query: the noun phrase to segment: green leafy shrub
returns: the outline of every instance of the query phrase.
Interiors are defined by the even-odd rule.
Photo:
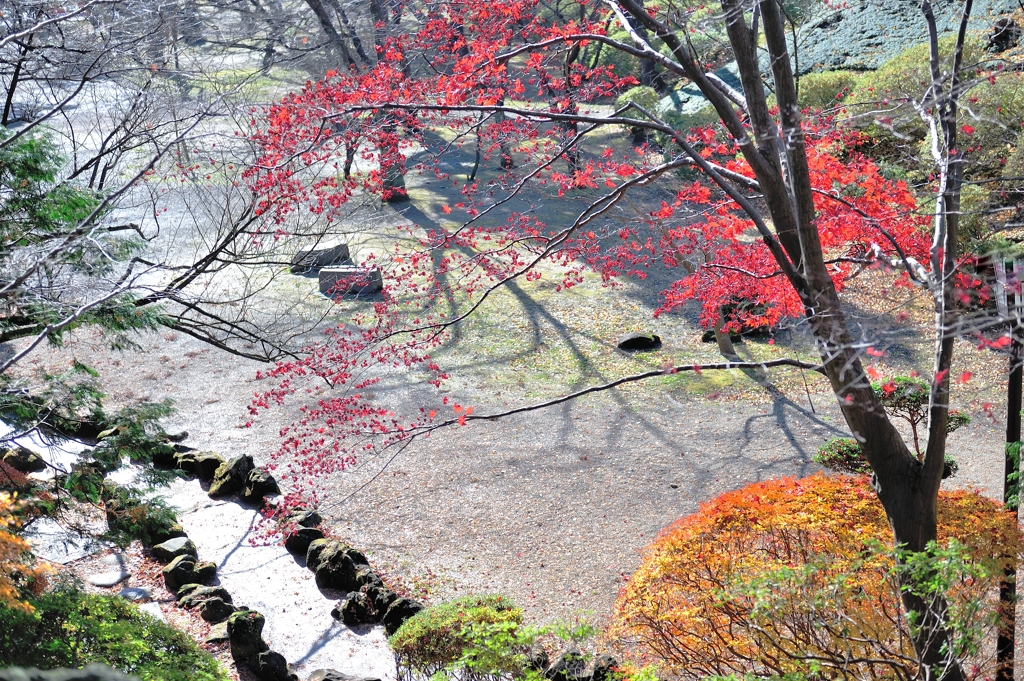
[[[659,103],[660,97],[656,91],[652,88],[647,86],[637,86],[628,90],[618,97],[616,104],[616,108],[621,108],[632,102],[652,112]],[[630,113],[636,113],[635,111]]]
[[[478,671],[485,666],[490,672],[481,672],[484,676],[506,674],[515,677],[526,669],[526,650],[519,645],[517,633],[522,622],[522,611],[507,597],[499,595],[472,595],[426,608],[404,623],[389,640],[401,670],[420,678],[428,677],[445,670],[462,659],[468,649],[479,649],[481,641],[493,641],[485,646],[492,654],[483,656],[476,666]]]
[[[199,648],[187,635],[144,613],[125,599],[88,594],[71,587],[64,587],[30,600],[35,612],[30,614],[0,606],[0,659],[6,665],[47,669],[62,667],[80,668],[91,662],[101,662],[127,674],[137,675],[143,681],[227,681],[228,674],[213,657]]]
[[[858,72],[840,70],[805,74],[799,80],[798,103],[804,108],[827,110],[832,109],[843,103],[847,96],[858,83],[862,76]]]
[[[833,438],[819,448],[812,460],[830,471],[859,474],[870,473],[870,466],[864,458],[860,445],[854,440],[849,438]]]
[[[152,546],[175,536],[175,530],[180,529],[175,512],[160,498],[144,498],[138,490],[108,484],[104,489],[104,500],[108,525],[107,538],[121,546],[126,546],[136,539],[146,546]]]

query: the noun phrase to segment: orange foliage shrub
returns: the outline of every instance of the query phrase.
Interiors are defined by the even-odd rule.
[[[667,673],[684,676],[751,674],[759,676],[823,671],[826,678],[910,678],[918,668],[900,604],[893,563],[891,531],[882,508],[865,477],[819,476],[763,482],[726,493],[668,527],[647,550],[643,563],[620,595],[611,632],[646,662],[658,662]],[[972,568],[958,572],[946,587],[952,617],[961,617],[975,633],[994,624],[992,593],[1004,565],[1016,559],[1024,545],[1012,514],[1003,511],[1001,505],[972,492],[940,492],[938,511],[938,543],[953,537],[963,543],[960,553]],[[968,645],[954,653],[958,656],[977,657],[977,650]]]
[[[30,613],[33,609],[22,597],[21,587],[31,587],[33,583],[42,581],[46,571],[43,567],[29,565],[29,546],[27,542],[12,531],[17,528],[17,521],[13,516],[15,499],[7,493],[0,493],[0,605]]]

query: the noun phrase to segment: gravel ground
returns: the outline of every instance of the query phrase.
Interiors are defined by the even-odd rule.
[[[642,550],[663,527],[721,492],[764,478],[807,475],[820,469],[809,460],[821,441],[845,433],[841,418],[826,396],[813,395],[813,413],[805,394],[730,401],[689,397],[684,404],[662,390],[643,395],[615,394],[484,424],[474,423],[417,441],[392,460],[374,457],[317,485],[325,517],[336,533],[367,552],[378,569],[411,592],[430,601],[465,593],[496,590],[512,596],[535,620],[548,621],[584,614],[594,622],[606,621],[623,581],[638,565]],[[113,405],[173,397],[179,410],[167,428],[189,430],[188,445],[232,455],[246,452],[265,464],[276,447],[278,432],[296,413],[286,409],[266,413],[247,429],[247,403],[261,385],[253,379],[257,364],[213,351],[185,336],[168,332],[145,340],[142,352],[111,356],[92,336],[81,337],[71,347],[78,358],[97,366]],[[976,410],[973,424],[951,436],[951,448],[963,469],[950,483],[998,495],[1001,466],[1001,428]],[[495,405],[481,392],[463,397],[481,413]],[[67,361],[62,350],[41,357],[40,366]],[[388,399],[414,401],[427,396],[408,390]]]

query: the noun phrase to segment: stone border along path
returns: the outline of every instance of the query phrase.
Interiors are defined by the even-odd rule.
[[[202,558],[216,563],[218,584],[232,594],[234,607],[246,607],[266,617],[262,635],[269,648],[283,656],[293,672],[303,677],[315,670],[327,668],[358,677],[369,677],[386,681],[397,681],[395,658],[387,642],[383,627],[367,625],[349,628],[331,616],[332,601],[345,595],[317,588],[314,574],[305,568],[305,561],[290,554],[283,545],[262,543],[258,527],[261,517],[258,509],[233,500],[211,499],[198,478],[174,481],[161,497],[178,512],[178,521]]]

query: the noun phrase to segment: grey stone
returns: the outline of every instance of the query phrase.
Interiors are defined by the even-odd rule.
[[[219,466],[216,471],[208,492],[210,497],[215,498],[237,493],[241,491],[250,472],[255,467],[252,457],[247,455],[240,455],[229,460]]]
[[[325,267],[319,271],[319,293],[332,297],[347,295],[351,294],[364,295],[376,293],[382,290],[382,274],[379,268],[371,268],[352,266]]]
[[[0,669],[0,681],[139,681],[138,677],[125,675],[105,665],[97,663],[91,663],[81,670],[67,669],[55,669],[43,671],[35,668],[26,669],[14,667]]]
[[[36,520],[26,527],[23,536],[32,546],[32,551],[35,556],[54,563],[66,564],[96,553],[105,548],[104,544],[94,538],[82,535],[66,528],[56,521],[50,518],[43,517]]]
[[[191,556],[196,559],[198,555],[196,547],[187,537],[175,537],[152,547],[152,551],[155,557],[163,561],[170,561],[179,556]]]
[[[300,250],[293,259],[290,269],[291,274],[303,274],[318,269],[329,266],[350,263],[350,252],[346,243],[322,243],[314,247]]]
[[[320,669],[312,672],[306,681],[381,681],[381,679],[373,677],[367,677],[345,674],[336,670],[330,669]]]
[[[166,618],[159,604],[155,602],[147,602],[138,606],[141,611],[145,612],[161,622],[167,622]]]
[[[217,586],[203,586],[199,584],[186,584],[179,589],[177,593],[178,601],[179,606],[187,609],[201,605],[204,601],[216,598],[228,603],[232,603],[232,597],[223,587]]]
[[[209,633],[204,640],[207,644],[223,643],[228,641],[229,639],[227,628],[227,622],[225,621],[212,626]]]
[[[646,332],[627,333],[620,337],[617,342],[617,346],[620,350],[631,351],[636,351],[655,350],[661,347],[661,339],[657,334]]]
[[[203,620],[216,623],[225,621],[237,609],[229,602],[225,602],[222,598],[214,597],[202,601],[199,607],[200,614]]]
[[[402,597],[395,599],[384,614],[381,620],[388,635],[392,635],[409,619],[419,612],[424,609],[423,605],[409,598]]]
[[[254,468],[247,475],[241,494],[241,499],[247,503],[262,503],[263,497],[271,494],[275,495],[280,494],[280,490],[274,477],[267,470],[260,468]]]
[[[324,534],[319,528],[311,527],[299,527],[298,529],[289,534],[285,540],[285,547],[289,552],[299,555],[305,555],[313,541],[324,538]]]
[[[290,674],[286,660],[281,654],[274,651],[266,651],[258,655],[255,663],[251,666],[257,678],[261,681],[290,681]]]
[[[134,602],[144,602],[149,601],[152,597],[153,593],[151,589],[147,587],[128,587],[121,590],[117,595],[121,597]]]
[[[106,588],[112,587],[129,578],[131,573],[123,571],[114,571],[95,574],[87,577],[87,581],[94,586]]]

